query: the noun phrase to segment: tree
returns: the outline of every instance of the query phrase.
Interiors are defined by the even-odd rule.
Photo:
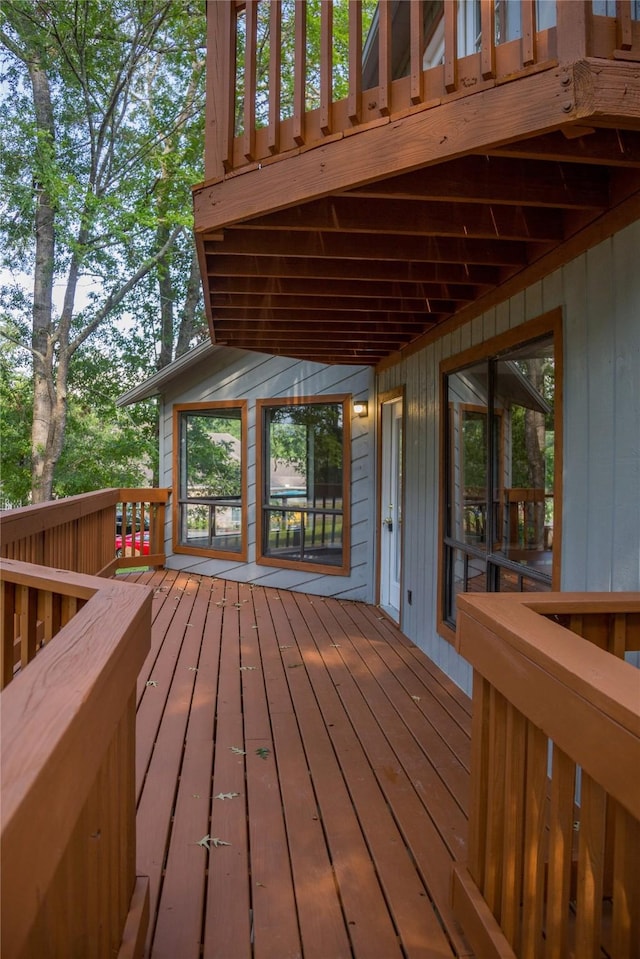
[[[159,361],[166,362],[169,320],[173,321],[177,261],[183,277],[187,259],[181,349],[197,326],[189,186],[200,177],[204,76],[204,12],[201,4],[175,0],[101,0],[100,4],[65,0],[6,0],[0,15],[2,81],[9,94],[0,108],[1,129],[12,131],[0,169],[0,187],[5,198],[0,221],[5,268],[19,263],[23,272],[33,274],[33,296],[28,315],[19,294],[4,292],[5,336],[30,350],[33,370],[33,406],[31,448],[32,500],[37,503],[52,496],[55,469],[62,454],[69,407],[69,387],[72,365],[88,339],[108,322],[135,308],[154,277],[165,308]],[[62,307],[55,308],[54,288],[62,285]],[[81,298],[82,280],[91,283]]]

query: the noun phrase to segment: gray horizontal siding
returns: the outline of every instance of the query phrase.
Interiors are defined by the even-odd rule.
[[[564,389],[564,460],[561,583],[564,590],[640,590],[640,223],[635,223],[534,285],[378,376],[377,388],[381,393],[404,384],[406,399],[406,478],[403,631],[468,692],[471,684],[470,668],[436,632],[438,575],[439,361],[555,308],[563,307]],[[412,590],[413,605],[406,604],[407,590]]]
[[[375,476],[374,441],[369,429],[371,420],[351,419],[351,570],[348,576],[330,576],[310,570],[289,570],[256,564],[256,400],[349,393],[358,398],[370,399],[374,374],[366,367],[332,367],[290,359],[230,350],[217,353],[209,360],[188,371],[178,384],[170,383],[164,396],[161,420],[161,485],[172,486],[173,446],[173,404],[242,399],[248,400],[248,451],[247,464],[248,498],[248,563],[171,553],[172,537],[171,516],[166,529],[167,566],[182,570],[274,587],[301,590],[320,595],[340,596],[369,601],[373,598],[373,497],[370,493],[370,478]]]

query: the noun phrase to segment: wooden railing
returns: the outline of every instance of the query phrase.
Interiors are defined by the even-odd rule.
[[[417,0],[396,4],[381,0],[370,27],[363,30],[363,4],[358,0],[342,0],[348,22],[348,49],[339,51],[334,39],[334,4],[320,2],[320,25],[310,29],[310,5],[304,2],[243,0],[208,1],[208,63],[205,174],[207,180],[333,140],[408,113],[430,109],[450,99],[468,96],[514,79],[588,57],[640,60],[640,23],[632,18],[632,0],[616,0],[616,17],[595,14],[591,0],[564,0],[538,8],[534,0],[458,4],[455,0]],[[545,9],[546,22],[536,23],[536,11]],[[315,45],[308,42],[312,32],[317,38]]]
[[[484,959],[518,957],[525,959],[585,959],[602,955],[628,959],[640,957],[640,672],[623,658],[626,652],[640,648],[640,594],[601,594],[491,595],[458,597],[457,649],[474,666],[471,793],[467,867],[454,868],[453,905],[475,953]]]
[[[6,559],[0,564],[2,673],[5,687],[0,698],[2,721],[2,792],[0,841],[3,876],[1,901],[2,953],[8,959],[68,957],[104,959],[131,959],[142,954],[148,915],[148,882],[135,870],[135,693],[137,676],[150,646],[151,590],[142,587]],[[34,529],[29,534],[30,548],[41,549]],[[95,529],[106,529],[106,520],[100,518]],[[113,509],[109,531],[113,550]],[[101,562],[99,549],[94,556],[97,566]]]
[[[131,557],[140,557],[140,563],[150,566],[161,566],[165,563],[164,540],[165,505],[169,497],[169,489],[107,489],[0,513],[0,555],[30,563],[94,575],[110,576],[115,570],[135,565]],[[119,534],[124,542],[115,542]]]

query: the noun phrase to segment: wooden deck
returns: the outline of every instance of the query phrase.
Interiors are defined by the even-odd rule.
[[[139,677],[137,726],[138,872],[150,876],[151,910],[147,955],[155,959],[234,959],[446,957],[471,955],[450,910],[451,862],[465,858],[469,780],[470,701],[374,607],[166,571],[127,575],[154,587],[152,650]]]

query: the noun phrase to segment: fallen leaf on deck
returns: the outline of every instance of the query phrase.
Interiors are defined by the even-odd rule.
[[[288,667],[289,668],[295,668],[303,666],[303,663],[298,662],[298,663],[289,664]]]
[[[252,624],[251,628],[257,630],[259,628],[257,624]]]
[[[267,759],[271,751],[266,747],[260,747],[256,750],[256,754],[262,759]]]
[[[420,700],[420,696],[414,695],[411,698],[415,701],[419,702]]]
[[[230,792],[226,793],[219,793],[213,798],[222,800],[231,799],[239,796],[240,794],[236,792]]]
[[[334,643],[333,643],[329,645],[333,648],[341,648],[340,644]]]
[[[148,687],[151,686],[156,687],[158,686],[158,682],[156,681],[150,680],[146,682],[146,686]]]
[[[231,844],[216,837],[212,837],[208,834],[197,842],[198,845],[202,846],[208,850],[210,850],[212,845],[216,848],[220,846],[230,846]]]
[[[190,671],[198,671],[198,667],[194,666],[190,666],[186,668]]]
[[[285,650],[289,649],[294,648],[294,645],[292,644],[288,645],[283,645],[279,646],[280,651],[281,650]]]
[[[229,748],[232,752],[238,755],[246,755],[246,751],[240,748],[240,747],[233,746]]]
[[[248,671],[255,670],[258,668],[255,666],[241,666],[240,669],[242,671]]]

